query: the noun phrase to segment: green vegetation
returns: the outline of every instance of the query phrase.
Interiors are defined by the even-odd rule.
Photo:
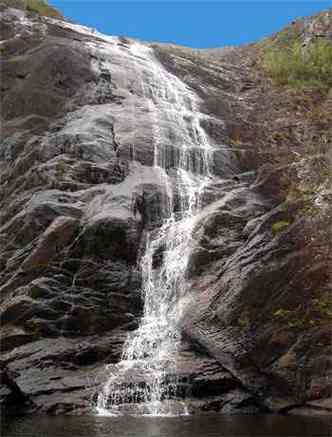
[[[332,322],[332,296],[328,294],[322,297],[313,299],[312,301],[316,312],[318,312],[322,318],[328,319]]]
[[[40,268],[42,269],[47,268],[49,264],[47,263],[49,262],[36,262],[34,263],[33,264],[33,268],[36,269],[40,269]]]
[[[25,1],[23,0],[0,0],[0,3],[5,5],[6,6],[14,8],[21,9],[25,8]]]
[[[314,88],[326,93],[332,85],[332,44],[327,41],[319,40],[313,42],[304,48],[296,39],[295,42],[291,42],[290,46],[273,46],[265,48],[264,53],[263,65],[265,70],[277,85],[286,85],[295,88]]]
[[[279,308],[272,313],[274,319],[278,324],[285,325],[290,328],[306,329],[312,327],[331,323],[332,319],[332,296],[328,293],[315,293],[316,297],[312,298],[306,305],[299,305],[297,308],[290,310],[283,308]]]
[[[66,171],[66,162],[64,161],[59,161],[57,164],[56,170],[57,174],[57,176],[61,178],[62,177],[63,177]]]
[[[249,310],[248,308],[244,308],[240,315],[238,319],[238,323],[240,327],[245,328],[247,328],[249,325],[250,327],[250,315]]]
[[[54,8],[48,5],[47,1],[45,0],[27,0],[26,3],[26,9],[32,12],[35,12],[41,15],[54,18],[63,18],[63,16]]]
[[[274,311],[273,315],[274,317],[283,318],[287,317],[291,312],[290,310],[286,310],[282,308],[277,309],[279,310]]]
[[[290,224],[290,222],[285,220],[280,220],[282,221],[275,222],[272,226],[272,232],[275,236],[276,235],[281,232],[285,230]]]
[[[42,289],[34,286],[29,292],[29,296],[33,299],[37,299],[42,298],[44,294]]]
[[[291,45],[295,43],[301,35],[301,29],[297,26],[292,26],[286,28],[278,33],[277,34],[274,40],[274,44],[280,48],[287,48]]]
[[[301,174],[302,180],[292,181],[286,194],[285,205],[286,210],[294,203],[301,205],[298,210],[298,215],[310,219],[319,219],[328,207],[328,197],[324,198],[324,193],[329,193],[332,188],[332,170],[328,158],[327,151],[318,143],[316,146],[311,148],[307,147],[301,159],[295,161],[294,165]],[[325,217],[325,220],[329,217]]]
[[[31,12],[39,14],[45,16],[58,19],[63,19],[63,15],[59,11],[48,4],[46,0],[0,0],[4,4],[9,7],[17,8],[21,9],[25,9]]]

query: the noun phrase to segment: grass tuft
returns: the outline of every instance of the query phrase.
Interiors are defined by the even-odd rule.
[[[295,88],[314,88],[326,92],[332,87],[332,44],[327,41],[322,40],[318,40],[303,48],[300,42],[296,41],[292,43],[289,47],[271,47],[265,50],[264,59],[263,63],[265,70],[277,85],[286,85]]]
[[[276,235],[281,232],[288,228],[288,226],[291,224],[289,223],[291,222],[282,220],[277,222],[272,225],[272,231],[273,235]]]
[[[59,11],[49,5],[46,0],[27,0],[26,3],[26,7],[28,11],[34,12],[39,14],[45,16],[53,18],[63,18]]]
[[[41,15],[53,18],[59,19],[63,19],[63,15],[56,9],[48,4],[47,0],[1,0],[1,3],[5,4],[6,6],[21,9],[25,9],[31,12]]]

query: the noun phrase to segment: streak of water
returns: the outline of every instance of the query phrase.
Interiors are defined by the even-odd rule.
[[[178,78],[165,70],[154,56],[152,49],[134,42],[131,46],[131,52],[143,73],[142,91],[143,97],[149,100],[148,105],[153,126],[154,156],[154,164],[166,186],[167,196],[163,205],[164,221],[161,227],[147,235],[145,251],[141,261],[143,285],[144,311],[139,328],[129,336],[124,346],[122,360],[116,365],[108,366],[108,379],[98,397],[97,411],[101,414],[120,414],[127,412],[134,414],[167,415],[186,414],[185,404],[179,400],[186,395],[186,387],[177,378],[176,366],[177,352],[181,342],[178,326],[181,310],[181,299],[185,291],[185,274],[189,258],[191,238],[196,213],[199,209],[202,193],[211,180],[210,167],[211,148],[206,134],[200,123],[199,101],[196,95]],[[175,176],[170,177],[172,170]]]

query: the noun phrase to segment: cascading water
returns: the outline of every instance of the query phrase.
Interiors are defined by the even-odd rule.
[[[200,124],[199,102],[197,96],[182,82],[175,76],[165,70],[154,56],[152,49],[134,42],[130,47],[131,53],[144,71],[142,82],[142,93],[144,98],[149,99],[149,109],[153,126],[154,156],[154,164],[166,186],[167,198],[163,206],[164,220],[161,227],[148,233],[144,254],[141,260],[141,266],[143,282],[144,313],[139,328],[129,336],[124,346],[122,359],[118,364],[107,366],[107,381],[98,396],[97,409],[98,413],[116,415],[125,413],[159,415],[170,415],[187,414],[184,404],[180,399],[184,397],[186,388],[178,379],[176,375],[177,352],[180,345],[180,334],[178,326],[181,310],[181,299],[185,291],[185,274],[189,258],[191,236],[194,224],[195,214],[199,208],[201,196],[211,177],[209,169],[211,150],[207,137]]]

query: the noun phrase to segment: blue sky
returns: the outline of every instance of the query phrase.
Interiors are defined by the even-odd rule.
[[[277,31],[296,18],[311,15],[332,6],[332,1],[306,0],[297,0],[293,1],[281,0],[277,1],[269,0],[250,1],[246,0],[232,0],[226,1],[210,0],[170,0],[166,1],[158,0],[141,1],[137,0],[130,1],[124,0],[49,0],[50,3],[60,9],[66,17],[70,18],[74,21],[97,29],[102,32],[113,35],[122,35],[149,41],[171,42],[198,48],[205,47],[218,47],[228,45],[238,45],[256,41]]]

